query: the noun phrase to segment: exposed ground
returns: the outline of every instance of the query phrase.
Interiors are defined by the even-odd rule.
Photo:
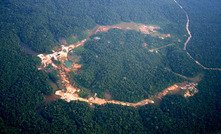
[[[76,88],[73,83],[75,83],[71,80],[69,72],[72,70],[76,71],[80,69],[82,65],[75,64],[77,63],[73,61],[72,68],[65,67],[63,63],[68,60],[68,52],[72,50],[77,47],[82,46],[88,40],[90,36],[99,32],[106,32],[111,29],[114,28],[125,30],[134,30],[142,32],[144,34],[148,34],[154,37],[159,37],[157,38],[164,39],[172,36],[169,34],[162,34],[156,30],[161,28],[157,26],[140,24],[131,22],[132,23],[123,23],[111,26],[97,26],[93,29],[87,31],[89,36],[85,39],[74,44],[67,46],[67,41],[64,39],[60,39],[61,48],[58,47],[53,50],[53,54],[47,54],[49,55],[41,54],[37,55],[42,59],[42,66],[38,69],[43,69],[47,67],[50,63],[54,68],[58,70],[59,72],[58,76],[61,78],[60,83],[60,89],[62,86],[62,90],[58,90],[55,94],[59,96],[63,99],[69,102],[73,100],[77,100],[87,102],[92,105],[93,104],[103,105],[110,103],[121,105],[136,107],[145,105],[150,103],[154,103],[158,104],[165,95],[170,94],[182,94],[185,98],[195,95],[198,91],[196,87],[203,76],[203,74],[200,74],[193,78],[189,78],[185,76],[175,73],[175,74],[188,80],[188,81],[182,83],[178,83],[171,86],[165,89],[161,92],[149,98],[136,103],[123,102],[114,100],[111,100],[111,93],[105,93],[105,99],[103,99],[96,97],[96,93],[93,97],[87,98],[81,98],[77,93],[81,91],[81,89]],[[174,1],[185,13],[187,18],[186,29],[188,33],[189,37],[184,44],[184,49],[192,60],[193,60],[204,69],[213,70],[221,70],[220,68],[209,68],[204,66],[193,58],[186,49],[187,45],[190,40],[192,36],[189,28],[189,24],[190,20],[188,14],[178,2],[175,0]],[[173,45],[174,44],[169,44],[158,48],[150,49],[149,52],[156,52],[160,49]],[[61,65],[57,65],[52,61],[55,60],[61,62]],[[144,42],[143,46],[148,49],[148,44]],[[53,95],[51,101],[58,98]],[[78,36],[73,36],[74,40]],[[96,39],[101,39],[99,37],[95,38]],[[125,44],[122,41],[121,44]],[[187,82],[191,80],[193,82]],[[46,101],[48,100],[46,96]]]
[[[62,90],[58,90],[55,94],[59,96],[63,99],[69,102],[73,100],[77,100],[87,102],[92,105],[93,104],[103,105],[106,104],[110,103],[128,106],[136,107],[145,105],[151,103],[159,102],[165,95],[170,94],[180,93],[185,96],[183,97],[188,97],[192,96],[198,92],[196,88],[198,80],[193,79],[193,82],[189,82],[179,83],[173,85],[167,88],[154,96],[152,96],[148,99],[143,100],[139,102],[135,103],[124,102],[115,100],[111,100],[111,94],[109,93],[105,93],[105,99],[99,98],[95,96],[89,98],[85,98],[79,97],[78,93],[82,90],[76,87],[75,88],[74,83],[71,79],[69,72],[72,71],[78,71],[81,67],[81,65],[80,65],[75,62],[72,63],[72,67],[68,68],[64,65],[64,61],[68,61],[68,53],[74,49],[78,47],[83,46],[86,41],[90,39],[88,38],[73,44],[67,46],[66,42],[64,39],[60,40],[60,43],[65,43],[60,47],[62,48],[56,48],[53,52],[52,54],[41,54],[37,55],[41,58],[42,62],[42,66],[38,69],[43,69],[47,67],[50,63],[53,67],[53,68],[58,70],[58,77],[60,77],[59,84],[58,84]],[[122,23],[117,25],[111,26],[98,26],[91,30],[88,30],[88,34],[89,36],[93,34],[95,34],[99,32],[106,32],[112,28],[116,28],[126,30],[134,30],[142,32],[144,34],[150,34],[151,36],[155,36],[160,38],[162,39],[167,38],[171,36],[170,34],[163,34],[159,33],[156,29],[160,29],[160,27],[156,26],[147,25],[134,23]],[[165,46],[148,51],[158,51],[156,50],[169,46],[174,44],[169,44]],[[191,79],[186,77],[179,74],[176,74],[188,80],[192,80]],[[61,64],[57,64],[53,61],[59,61],[60,63]],[[144,47],[148,47],[148,43],[147,45],[145,42]],[[124,42],[120,43],[123,44]],[[95,38],[98,39],[100,38]]]
[[[187,98],[193,96],[197,93],[198,93],[198,89],[196,89],[196,86],[199,84],[192,82],[187,82],[186,80],[186,82],[175,84],[174,85],[167,88],[161,92],[156,95],[151,97],[150,99],[146,99],[136,103],[132,103],[119,101],[113,100],[104,99],[96,97],[96,96],[88,98],[83,98],[79,97],[77,93],[73,91],[76,91],[74,90],[69,90],[65,92],[64,92],[60,90],[56,91],[55,95],[61,96],[61,99],[63,99],[67,101],[68,102],[75,100],[75,101],[77,100],[86,102],[92,105],[93,104],[103,105],[106,104],[110,103],[115,104],[126,106],[130,106],[135,107],[141,106],[152,103],[155,103],[155,100],[158,104],[161,99],[168,94],[178,94],[178,93],[183,95]]]
[[[110,26],[97,26],[93,29],[92,30],[88,30],[88,34],[90,35],[95,34],[101,32],[106,32],[111,29],[116,28],[116,29],[129,30],[135,30],[140,32],[144,34],[148,34],[154,37],[155,37],[155,36],[160,38],[163,39],[170,37],[172,36],[168,33],[169,34],[162,34],[156,30],[161,28],[158,26],[149,25],[145,25],[140,23],[136,23],[132,22],[128,23],[123,22],[121,23],[116,25]]]

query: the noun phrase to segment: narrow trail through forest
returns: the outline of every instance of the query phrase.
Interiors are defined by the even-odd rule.
[[[203,69],[210,70],[217,70],[221,71],[221,68],[209,68],[204,66],[198,61],[193,58],[187,50],[187,48],[186,50],[187,45],[192,37],[191,33],[189,29],[189,23],[190,21],[189,16],[185,9],[175,0],[173,1],[183,10],[186,15],[187,21],[186,25],[186,29],[188,33],[189,37],[188,38],[184,44],[184,49],[190,58],[195,61],[196,64],[200,65]]]

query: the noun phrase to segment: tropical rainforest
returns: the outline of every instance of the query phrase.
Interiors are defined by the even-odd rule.
[[[106,33],[102,33],[94,35],[95,37],[98,36],[101,40],[90,40],[85,44],[83,49],[76,50],[75,54],[81,56],[80,62],[84,66],[81,68],[82,72],[74,77],[77,82],[85,88],[89,88],[93,93],[97,93],[98,97],[103,97],[104,92],[110,92],[112,95],[112,99],[130,102],[137,102],[149,97],[147,95],[153,95],[170,86],[174,84],[179,82],[184,81],[182,78],[165,69],[170,62],[165,59],[168,59],[166,54],[170,52],[175,47],[169,47],[163,51],[159,50],[157,53],[153,52],[149,52],[147,48],[146,49],[144,45],[145,41],[145,36],[139,32],[133,31],[132,30],[125,32],[122,30],[115,29],[111,29]],[[149,47],[157,46],[153,43],[149,43],[154,41],[149,37],[151,39],[147,39],[147,43],[151,45],[147,46]],[[164,41],[165,45],[172,42],[166,39]],[[185,64],[181,64],[179,68],[186,68]],[[191,64],[191,60],[186,63]],[[195,69],[193,65],[192,70]]]
[[[205,70],[196,64],[188,56],[183,49],[183,45],[188,35],[185,28],[186,18],[185,14],[173,0],[63,0],[5,0],[0,2],[0,97],[0,129],[1,133],[143,133],[213,133],[220,132],[221,124],[221,117],[220,113],[221,109],[221,81],[221,72],[218,70]],[[72,36],[77,36],[77,41],[88,37],[86,30],[91,29],[97,25],[113,25],[122,22],[133,22],[158,25],[161,27],[163,33],[169,33],[182,40],[181,42],[162,50],[158,55],[152,55],[143,49],[142,43],[146,42],[153,46],[156,45],[158,39],[147,36],[135,31],[125,31],[113,29],[106,33],[97,33],[101,40],[93,40],[86,42],[83,51],[75,51],[82,57],[80,62],[84,64],[82,73],[73,78],[86,88],[94,88],[95,92],[104,92],[103,89],[110,85],[109,89],[115,93],[119,92],[118,96],[112,96],[124,100],[139,101],[135,96],[141,94],[140,98],[146,98],[144,92],[150,92],[155,93],[168,86],[168,83],[174,83],[182,80],[182,78],[176,76],[169,72],[177,73],[190,77],[202,72],[204,76],[197,86],[199,92],[194,96],[187,99],[180,95],[168,95],[163,98],[159,105],[151,104],[136,108],[111,104],[90,106],[88,103],[77,101],[68,102],[58,99],[41,107],[41,111],[37,110],[45,101],[45,95],[50,95],[55,92],[49,83],[49,80],[56,82],[55,72],[48,74],[37,68],[42,62],[36,55],[27,53],[21,44],[27,44],[31,49],[37,53],[51,53],[52,48],[59,45],[59,40],[62,38],[68,39]],[[191,55],[204,65],[211,68],[221,68],[220,41],[221,27],[220,8],[221,2],[213,0],[204,0],[203,2],[199,0],[177,0],[188,13],[191,21],[190,28],[193,37],[187,48]],[[160,81],[158,84],[154,85],[156,90],[147,90],[143,87],[147,87],[155,81]],[[126,62],[122,67],[114,67],[115,63],[119,65]],[[151,68],[156,64],[164,69],[155,68]],[[133,73],[137,69],[141,70],[140,74]],[[89,75],[103,70],[103,72],[96,75]],[[151,76],[150,71],[160,75]],[[133,86],[137,86],[138,91],[133,90]],[[123,72],[125,66],[129,71]],[[167,77],[169,77],[174,81],[168,81]],[[118,91],[113,88],[118,85]],[[150,77],[143,77],[145,73]],[[141,68],[133,68],[138,65]],[[105,42],[111,40],[110,44]],[[123,45],[118,43],[124,41]],[[111,63],[104,63],[108,60]],[[135,77],[142,81],[137,81]],[[130,87],[128,83],[133,83]],[[149,78],[150,83],[146,82]],[[126,61],[128,57],[130,60]]]

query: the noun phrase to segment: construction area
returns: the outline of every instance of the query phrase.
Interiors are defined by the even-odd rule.
[[[155,99],[161,100],[164,96],[168,94],[172,94],[176,93],[180,91],[184,91],[184,97],[190,97],[197,93],[199,91],[196,89],[197,83],[186,82],[179,84],[175,84],[171,86],[159,93],[154,96],[150,97],[150,99],[146,99],[136,103],[132,103],[119,101],[115,100],[110,100],[99,98],[98,98],[96,92],[94,96],[89,98],[85,98],[79,97],[78,93],[82,90],[74,86],[75,85],[71,77],[69,72],[72,71],[77,71],[83,66],[76,63],[75,62],[71,63],[71,68],[69,68],[63,64],[67,61],[68,61],[68,53],[74,49],[78,47],[83,46],[85,42],[89,40],[89,38],[88,38],[74,44],[68,45],[61,45],[61,48],[56,50],[52,50],[53,54],[39,54],[38,57],[41,58],[42,64],[39,68],[40,69],[44,69],[48,66],[50,65],[56,70],[58,70],[58,76],[60,79],[60,86],[59,86],[61,90],[56,91],[55,94],[59,96],[60,96],[60,98],[65,100],[68,102],[77,100],[86,102],[90,104],[95,104],[102,105],[110,103],[119,105],[136,107],[141,106],[148,104],[153,104]],[[154,36],[158,35],[157,36],[162,39],[171,36],[170,34],[162,34],[155,30],[160,28],[161,27],[143,25],[134,23],[123,23],[125,24],[121,24],[112,26],[99,26],[94,30],[94,34],[98,33],[99,32],[106,32],[112,28],[116,28],[126,30],[130,30],[130,29],[139,31],[145,34],[150,34]],[[57,64],[53,61],[58,61],[62,64]],[[145,47],[149,46],[145,42],[144,47]],[[99,38],[95,38],[96,41]],[[62,41],[65,42],[65,40]]]
[[[169,94],[176,94],[181,91],[184,91],[184,97],[187,98],[193,96],[197,93],[198,93],[198,89],[196,89],[197,83],[185,82],[177,84],[175,84],[167,88],[161,92],[149,99],[146,99],[136,103],[132,103],[119,101],[113,100],[108,100],[96,97],[96,92],[94,97],[86,98],[82,98],[78,96],[77,91],[78,90],[68,90],[65,92],[64,92],[60,90],[56,91],[56,95],[60,96],[60,97],[68,102],[73,101],[83,101],[89,103],[90,105],[95,104],[102,105],[111,103],[114,104],[126,106],[137,107],[155,103],[154,101],[155,99],[162,100],[163,97]]]
[[[144,34],[148,34],[154,37],[159,37],[160,39],[164,39],[172,36],[170,35],[172,34],[163,34],[157,31],[157,29],[161,29],[160,28],[159,26],[147,25],[136,23],[130,22],[132,23],[126,23],[124,22],[116,25],[110,26],[98,26],[93,30],[92,30],[93,32],[90,31],[89,33],[98,34],[96,33],[102,32],[106,32],[111,29],[116,28],[116,29],[129,30],[134,30],[140,32]]]

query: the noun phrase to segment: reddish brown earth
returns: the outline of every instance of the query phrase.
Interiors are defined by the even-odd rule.
[[[83,66],[75,63],[74,64],[73,62],[72,66],[74,70],[78,70]]]
[[[116,26],[99,26],[95,32],[95,34],[99,32],[106,32],[111,29],[115,28],[120,29],[122,29],[122,27]]]
[[[120,42],[121,45],[125,44],[123,43],[125,42]]]
[[[146,49],[148,45],[149,44],[145,43],[143,45]]]
[[[190,83],[175,84],[171,86],[154,96],[149,99],[146,99],[136,103],[123,102],[114,100],[111,100],[111,94],[108,92],[104,93],[105,99],[99,98],[95,96],[88,99],[79,97],[77,93],[81,90],[72,85],[73,83],[69,73],[71,70],[78,71],[81,67],[82,66],[75,63],[73,63],[71,68],[67,68],[61,64],[61,65],[56,68],[59,70],[59,75],[61,79],[61,83],[62,87],[64,87],[63,91],[60,90],[55,93],[60,96],[62,100],[63,99],[69,102],[73,100],[76,100],[88,102],[90,104],[95,104],[102,105],[110,103],[128,106],[131,106],[136,107],[145,105],[151,103],[156,103],[153,101],[157,100],[161,100],[165,95],[169,94],[173,94],[177,93],[182,90],[187,91],[192,90],[186,94],[186,97],[189,97],[195,95],[190,92],[196,93],[199,91],[195,90],[195,86],[198,84]],[[140,31],[145,34],[151,34],[151,36],[157,36],[160,38],[170,37],[172,35],[168,34],[162,34],[154,30],[156,29],[160,29],[160,27],[153,26],[140,24],[132,23],[122,23],[122,24],[111,26],[97,26],[96,29],[90,30],[87,32],[91,34],[101,32],[106,32],[111,29],[114,28],[122,29],[126,30],[131,29],[135,30]],[[42,62],[46,68],[49,63],[53,62],[49,59],[53,57],[54,57],[62,62],[63,62],[68,59],[67,55],[69,51],[77,47],[84,45],[84,44],[89,38],[86,39],[71,45],[67,46],[62,45],[62,50],[63,51],[59,52],[54,51],[54,54],[46,55],[40,55],[40,58],[44,61]],[[66,44],[66,40],[60,40],[61,43]],[[149,45],[146,43],[144,43],[144,47],[146,47]],[[48,97],[49,101],[54,99],[51,99]],[[124,45],[124,42],[119,43]],[[167,46],[165,46],[161,47],[162,48]],[[52,98],[55,97],[54,95]],[[167,45],[168,46],[172,44]]]
[[[88,98],[82,98],[77,95],[77,93],[68,91],[67,92],[57,91],[56,94],[62,97],[60,98],[63,99],[67,101],[68,102],[75,100],[77,100],[87,102],[92,105],[93,104],[103,105],[111,103],[120,105],[127,106],[137,107],[145,105],[152,103],[159,104],[163,97],[169,94],[180,94],[184,95],[185,98],[190,97],[196,94],[199,91],[194,87],[197,86],[197,83],[193,83],[189,82],[185,81],[187,82],[179,83],[175,84],[165,89],[161,92],[157,94],[154,96],[150,97],[150,99],[146,99],[136,103],[125,102],[114,100],[110,100],[111,98],[111,96],[109,92],[106,92],[105,95],[105,99],[99,98],[95,96],[87,99]]]
[[[59,39],[59,44],[64,45],[68,45],[65,39],[64,38],[60,38],[62,39]]]

